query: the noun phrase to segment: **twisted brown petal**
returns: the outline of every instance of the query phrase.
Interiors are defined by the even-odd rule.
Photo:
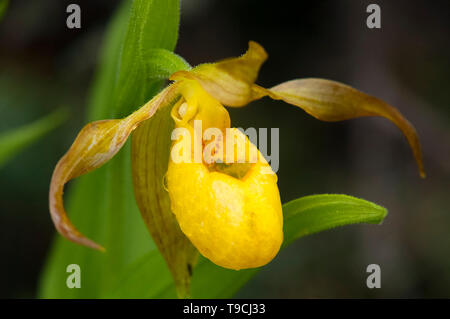
[[[190,281],[198,253],[189,240],[183,233],[171,209],[169,194],[165,186],[164,180],[168,167],[171,145],[172,145],[171,134],[174,127],[174,122],[170,115],[172,105],[165,105],[149,120],[134,131],[132,138],[132,166],[134,193],[140,212],[153,239],[165,260],[174,279],[178,296],[183,299],[189,296]]]
[[[124,144],[132,131],[144,121],[153,116],[160,106],[168,103],[173,99],[176,92],[174,85],[168,87],[139,109],[124,119],[105,120],[93,122],[86,125],[80,132],[72,145],[66,154],[60,159],[55,168],[52,177],[49,195],[49,204],[51,217],[58,232],[68,239],[76,243],[100,250],[104,250],[104,248],[86,237],[76,229],[67,216],[63,203],[63,193],[64,185],[70,180],[74,178],[87,173],[101,166],[113,157],[120,149]]]
[[[415,129],[411,123],[403,117],[401,113],[395,108],[383,101],[375,97],[368,95],[349,86],[338,82],[324,79],[309,78],[307,79],[298,79],[285,82],[269,89],[267,89],[254,85],[253,88],[255,96],[260,96],[267,95],[274,99],[280,99],[288,103],[299,107],[309,114],[318,119],[324,121],[339,121],[366,116],[380,116],[386,118],[395,124],[402,132],[406,138],[412,150],[420,172],[420,176],[424,178],[425,174],[422,158],[420,143]]]

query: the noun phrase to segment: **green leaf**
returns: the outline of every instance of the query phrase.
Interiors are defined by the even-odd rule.
[[[101,298],[115,286],[120,274],[130,263],[156,248],[149,235],[135,202],[131,177],[131,163],[130,159],[131,143],[128,142],[112,160],[97,170],[75,180],[65,198],[69,215],[74,224],[87,236],[100,243],[104,244],[107,250],[104,254],[69,242],[57,234],[41,278],[39,296],[46,298]],[[155,49],[173,50],[177,39],[179,18],[179,0],[158,1],[136,0],[124,1],[108,28],[102,53],[98,72],[92,89],[88,112],[90,121],[99,119],[114,118],[129,114],[157,93],[163,83],[163,74],[155,73],[149,75],[148,70],[168,70],[163,60],[153,59],[147,60],[146,56]],[[69,289],[66,285],[66,266],[73,263],[79,264],[82,272],[82,289]],[[169,58],[169,65],[175,63],[176,58]],[[163,53],[165,57],[171,56]]]
[[[5,14],[7,10],[9,4],[9,0],[0,0],[0,21],[1,21]]]
[[[361,223],[380,224],[387,214],[386,209],[373,203],[347,195],[324,194],[307,196],[294,200],[283,205],[284,223],[284,238],[283,248],[298,238],[311,234],[340,226]]]
[[[152,49],[165,49],[173,52],[178,36],[179,14],[179,0],[151,1],[135,0],[131,9],[131,14],[130,21],[123,45],[124,45],[120,62],[120,70],[116,86],[118,89],[116,92],[111,111],[114,117],[121,117],[127,115],[132,111],[138,108],[158,91],[164,81],[160,80],[165,76],[154,73],[157,68],[153,66],[153,62],[159,65],[163,62],[154,59],[148,60],[148,55],[152,53]]]
[[[182,57],[168,50],[164,49],[151,49],[144,53],[144,59],[148,66],[147,70],[150,81],[157,78],[162,79],[168,79],[171,74],[177,71],[182,70],[189,70],[191,67]]]
[[[193,298],[200,298],[204,299],[215,298],[230,298],[249,280],[260,270],[260,268],[246,269],[237,271],[223,268],[214,264],[206,258],[202,257],[194,271],[192,282],[191,290]]]
[[[0,168],[4,165],[16,155],[24,149],[47,134],[55,128],[62,124],[68,118],[68,112],[66,108],[61,108],[46,116],[32,123],[4,132],[0,134]]]
[[[105,298],[138,299],[155,298],[156,295],[160,298],[175,298],[177,297],[174,283],[166,263],[161,254],[158,250],[154,250],[140,258],[126,269],[120,276],[116,287],[109,292],[105,294]]]
[[[347,195],[333,195],[325,194],[307,196],[294,200],[283,205],[284,227],[284,241],[282,249],[297,239],[310,234],[340,226],[361,223],[377,224],[382,222],[387,213],[386,209],[370,202]],[[169,298],[174,289],[168,271],[163,271],[159,268],[153,268],[152,264],[157,258],[153,252],[137,262],[123,275],[121,283],[115,290],[114,298],[144,298],[143,296],[150,298]],[[258,272],[260,268],[236,271],[223,268],[216,265],[202,256],[194,270],[194,274],[192,279],[191,294],[193,298],[230,298],[250,279]],[[152,281],[150,271],[157,271],[159,275],[156,282]],[[133,273],[132,277],[127,278],[127,273]],[[158,288],[153,290],[153,285]],[[146,281],[147,277],[151,281]]]
[[[113,95],[117,80],[117,75],[119,72],[120,60],[123,44],[127,29],[130,17],[131,1],[124,1],[113,17],[107,30],[104,41],[99,60],[99,65],[92,85],[87,109],[88,113],[87,120],[92,121],[106,119],[111,113],[111,103],[113,103]]]

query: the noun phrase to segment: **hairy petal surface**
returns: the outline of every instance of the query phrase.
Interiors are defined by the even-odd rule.
[[[93,122],[86,125],[80,132],[72,145],[66,154],[60,159],[55,168],[52,177],[49,195],[50,214],[57,230],[65,237],[73,242],[87,246],[96,249],[103,250],[103,247],[85,237],[76,229],[67,216],[63,202],[63,193],[64,185],[70,180],[74,178],[87,173],[101,166],[113,157],[122,147],[130,134],[139,124],[153,116],[153,115],[161,105],[169,103],[174,97],[175,90],[175,86],[169,86],[142,107],[124,119],[104,120]]]

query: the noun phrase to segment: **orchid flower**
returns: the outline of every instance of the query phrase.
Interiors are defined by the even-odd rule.
[[[266,96],[298,107],[319,120],[326,121],[339,121],[366,116],[381,116],[393,122],[404,134],[413,152],[421,177],[425,176],[418,137],[414,128],[395,108],[377,98],[335,81],[313,78],[291,80],[267,89],[255,84],[260,67],[267,58],[267,53],[258,43],[250,41],[248,51],[240,57],[227,59],[214,63],[202,64],[189,70],[177,71],[170,76],[171,83],[147,103],[125,118],[97,121],[86,125],[80,132],[68,151],[57,164],[52,177],[49,195],[51,217],[57,230],[66,238],[76,243],[100,250],[104,250],[102,246],[83,236],[69,220],[63,205],[63,188],[68,181],[98,168],[111,159],[121,148],[135,129],[139,128],[133,137],[132,152],[134,189],[137,202],[145,222],[157,245],[167,262],[176,282],[182,280],[175,264],[184,261],[191,273],[197,251],[218,265],[232,269],[254,268],[267,264],[277,255],[283,240],[283,221],[281,204],[276,175],[254,145],[243,135],[244,144],[237,146],[255,152],[258,158],[251,160],[247,155],[236,163],[223,164],[218,161],[193,161],[177,162],[163,155],[159,160],[150,161],[144,150],[148,143],[156,143],[162,138],[155,126],[145,128],[146,124],[160,114],[166,116],[175,128],[184,128],[192,132],[196,120],[202,120],[201,147],[206,147],[203,133],[209,128],[218,128],[221,133],[232,126],[226,107],[242,107],[253,101]],[[155,170],[167,170],[162,178],[147,170],[151,164]],[[215,139],[227,139],[225,133]],[[212,148],[214,154],[225,151]],[[175,140],[172,144],[172,151],[177,147]],[[195,156],[194,152],[189,152],[187,156]],[[241,133],[233,129],[238,137]],[[159,155],[153,153],[153,160]],[[170,112],[162,113],[169,108]]]

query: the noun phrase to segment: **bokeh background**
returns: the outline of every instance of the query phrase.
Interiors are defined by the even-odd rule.
[[[307,194],[326,193],[345,193],[372,201],[388,208],[389,214],[382,226],[366,225],[348,226],[303,238],[282,252],[238,293],[236,297],[309,298],[369,298],[450,297],[450,122],[449,1],[365,1],[343,0],[337,1],[185,0],[182,4],[180,35],[176,51],[193,65],[241,54],[246,48],[249,39],[263,44],[270,57],[262,69],[258,83],[268,87],[290,79],[305,77],[320,77],[344,82],[395,105],[415,126],[421,139],[428,178],[421,180],[405,139],[394,125],[384,119],[366,118],[337,123],[319,122],[302,111],[283,103],[264,99],[253,103],[246,108],[229,110],[235,127],[280,127],[280,154],[279,185],[283,203]],[[65,124],[19,155],[0,170],[0,298],[35,298],[40,273],[55,232],[48,213],[48,186],[54,166],[85,122],[86,103],[106,25],[119,2],[106,0],[86,1],[43,0],[39,1],[13,0],[0,26],[0,132],[28,123],[61,106],[69,107],[72,117]],[[70,30],[65,27],[65,7],[72,2],[80,4],[82,12],[82,28]],[[369,3],[380,4],[382,12],[382,29],[366,28],[366,8]],[[371,290],[366,287],[366,266],[373,263],[381,265],[382,288]]]

